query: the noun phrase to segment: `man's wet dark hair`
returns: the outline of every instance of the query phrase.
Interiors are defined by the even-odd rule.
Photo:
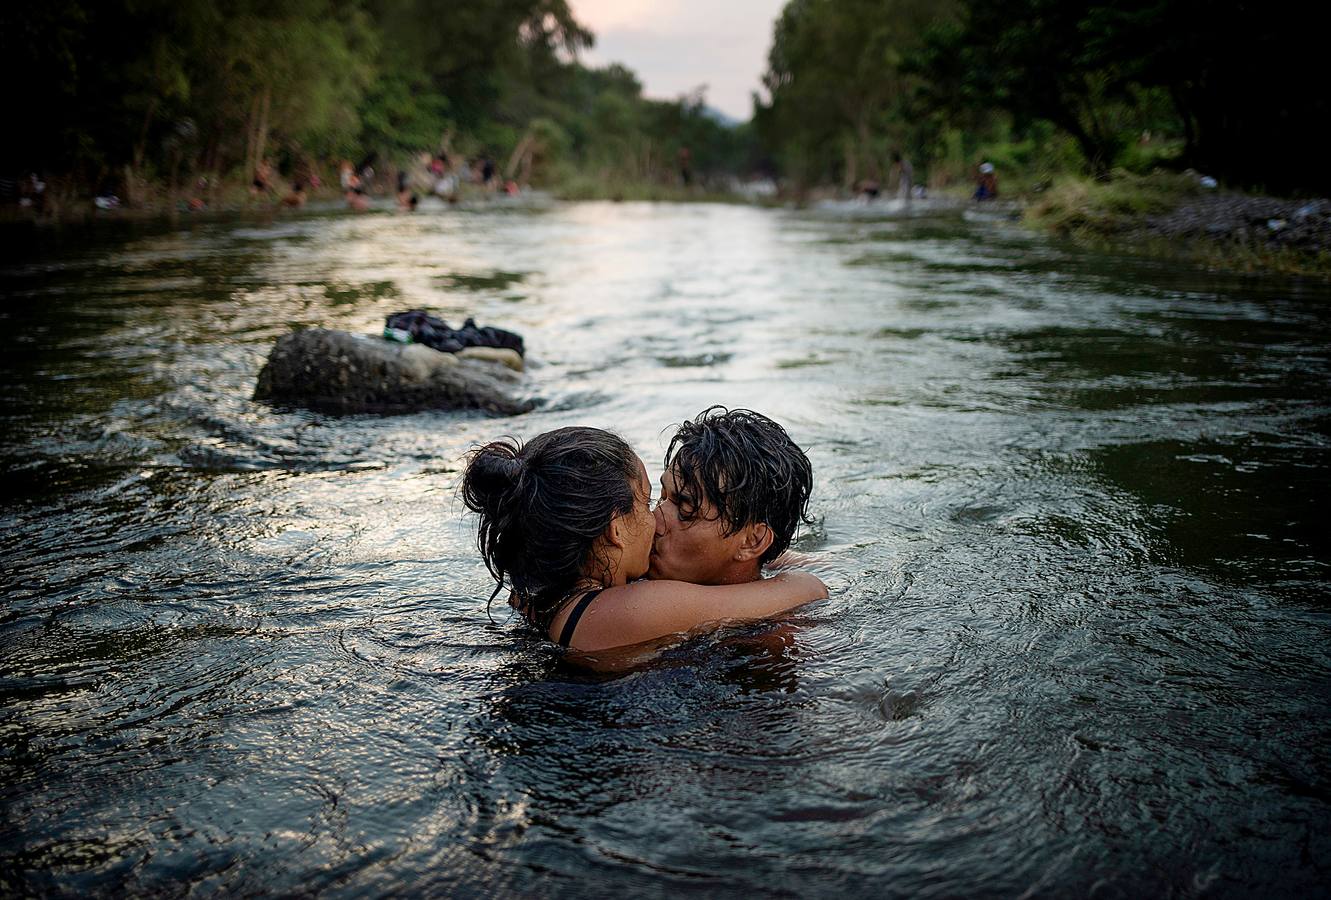
[[[713,406],[681,425],[668,446],[664,463],[666,471],[675,470],[680,518],[686,521],[697,516],[704,498],[712,503],[728,536],[751,524],[767,523],[773,533],[773,542],[759,560],[762,565],[772,561],[787,549],[799,523],[812,524],[806,510],[812,487],[812,467],[806,455],[778,423],[751,410]]]
[[[524,614],[541,629],[548,629],[550,621],[591,565],[597,541],[616,516],[633,510],[639,476],[639,459],[622,437],[591,427],[566,427],[539,435],[523,444],[512,437],[493,442],[470,453],[460,490],[466,507],[479,515],[478,545],[484,562],[497,583],[494,596],[508,583],[516,594]]]

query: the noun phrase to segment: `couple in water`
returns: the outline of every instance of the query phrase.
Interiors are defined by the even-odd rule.
[[[806,512],[813,474],[807,457],[778,424],[752,411],[712,407],[680,427],[667,448],[659,498],[654,503],[645,464],[623,439],[612,433],[591,427],[566,427],[539,435],[524,444],[511,439],[490,443],[470,455],[461,490],[467,508],[479,515],[479,546],[486,566],[497,582],[494,597],[507,585],[511,590],[510,602],[543,634],[574,651],[585,653],[635,645],[729,620],[761,619],[827,596],[825,585],[809,572],[783,571],[764,577],[763,568],[780,561]]]

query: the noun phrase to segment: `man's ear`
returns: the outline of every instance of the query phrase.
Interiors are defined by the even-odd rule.
[[[746,561],[759,558],[772,545],[774,538],[774,531],[765,523],[757,523],[746,526],[740,533],[741,539],[735,553],[735,559],[739,561]]]

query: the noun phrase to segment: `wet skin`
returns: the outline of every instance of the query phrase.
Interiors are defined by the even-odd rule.
[[[621,577],[616,579],[615,584],[643,577],[647,573],[657,527],[651,501],[651,484],[644,463],[639,459],[639,470],[635,487],[635,500],[633,510],[616,518],[615,524],[622,541],[620,571]]]
[[[754,580],[761,576],[756,560],[743,561],[735,559],[744,539],[743,532],[727,535],[724,523],[712,503],[704,497],[695,496],[680,484],[673,466],[661,477],[661,496],[655,511],[655,540],[650,559],[649,578],[677,580],[697,584],[727,584]]]

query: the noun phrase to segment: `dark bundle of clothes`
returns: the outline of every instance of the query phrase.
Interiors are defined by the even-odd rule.
[[[494,347],[514,350],[521,356],[525,355],[523,338],[516,333],[488,326],[477,326],[472,318],[468,318],[460,329],[451,328],[445,321],[420,310],[410,310],[389,315],[386,320],[386,330],[398,330],[408,332],[414,341],[444,352],[456,352],[468,347]]]

